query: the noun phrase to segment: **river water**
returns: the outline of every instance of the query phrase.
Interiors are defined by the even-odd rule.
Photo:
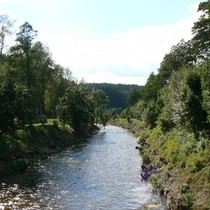
[[[23,174],[3,180],[0,184],[0,209],[19,209],[32,210],[39,209],[84,210],[128,210],[133,209],[137,210],[144,209],[144,205],[148,203],[161,203],[160,198],[152,193],[152,188],[150,184],[141,180],[140,173],[141,158],[136,149],[137,143],[137,139],[132,134],[121,128],[107,125],[106,129],[100,131],[96,136],[92,137],[80,145],[72,148],[68,148],[64,151],[39,162],[35,167],[29,169]],[[161,205],[159,209],[165,209]]]

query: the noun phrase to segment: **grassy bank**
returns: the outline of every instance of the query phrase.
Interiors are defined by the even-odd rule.
[[[63,127],[54,122],[50,122],[45,124],[34,124],[32,127],[26,126],[23,128],[15,130],[11,132],[0,133],[0,176],[12,175],[23,171],[29,166],[38,160],[43,159],[53,154],[61,151],[66,148],[79,143],[98,130],[95,128],[87,128],[80,133],[76,133],[68,126]]]
[[[159,193],[167,197],[168,205],[169,209],[200,209],[198,210],[210,209],[210,164],[209,166],[210,158],[210,146],[209,139],[204,137],[200,138],[199,142],[192,133],[186,132],[183,130],[174,129],[169,132],[165,133],[161,130],[159,126],[151,130],[144,125],[144,123],[137,120],[133,120],[129,123],[124,119],[120,119],[111,122],[111,123],[125,128],[132,132],[139,140],[139,149],[143,159],[143,167],[155,166],[160,168],[160,172],[153,174],[149,179],[153,186],[155,192]]]

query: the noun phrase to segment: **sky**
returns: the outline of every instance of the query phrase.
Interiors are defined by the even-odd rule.
[[[18,27],[26,21],[29,22],[38,33],[37,41],[40,41],[48,46],[54,61],[65,68],[69,68],[74,76],[78,81],[83,80],[86,82],[100,82],[130,84],[144,85],[151,72],[157,73],[161,62],[165,54],[169,53],[172,46],[177,44],[182,39],[188,40],[192,37],[191,30],[194,22],[198,19],[199,15],[197,12],[199,1],[195,0],[124,0],[0,0],[0,14],[7,14],[15,20]]]

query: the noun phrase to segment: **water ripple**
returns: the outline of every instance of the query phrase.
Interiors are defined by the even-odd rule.
[[[97,135],[91,138],[85,143],[73,148],[70,148],[61,153],[42,161],[35,167],[27,170],[25,174],[5,180],[5,183],[0,185],[0,209],[36,209],[91,210],[118,210],[141,209],[149,200],[159,202],[159,198],[152,194],[152,190],[150,184],[140,181],[140,172],[141,158],[135,148],[136,144],[136,139],[127,131],[117,127],[109,126]]]

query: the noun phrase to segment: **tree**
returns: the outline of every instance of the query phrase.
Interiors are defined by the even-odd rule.
[[[27,118],[29,117],[28,114],[29,110],[28,100],[24,100],[26,99],[30,97],[31,97],[30,92],[27,87],[27,86],[20,84],[16,84],[15,87],[15,93],[16,95],[14,103],[15,104],[14,109],[15,116],[14,116],[17,120],[19,125],[27,123],[29,119]]]
[[[134,89],[133,89],[129,91],[127,98],[127,104],[132,106],[133,105],[138,102],[138,101],[141,97],[141,95],[140,90]]]
[[[64,124],[68,124],[72,126],[72,128],[77,132],[75,133],[82,132],[84,127],[92,126],[94,122],[94,116],[92,108],[92,104],[88,93],[84,85],[80,84],[78,85],[73,82],[72,82],[67,89],[66,92],[62,98],[61,98],[59,103],[57,107],[57,112],[59,120]]]
[[[209,41],[210,33],[210,1],[208,0],[209,1],[202,2],[199,4],[198,11],[202,12],[202,13],[198,21],[194,23],[194,25],[192,29],[193,36],[192,40],[194,45],[194,49],[196,53],[197,57],[197,61],[203,62],[204,61],[208,59],[209,59],[210,53],[210,39]]]
[[[130,90],[135,89],[142,90],[143,86],[123,84],[119,84],[103,83],[86,83],[86,86],[90,92],[98,89],[103,90],[108,97],[110,101],[108,108],[116,108],[125,109],[127,105],[126,101]]]
[[[201,67],[193,68],[185,68],[178,72],[174,74],[172,78],[169,86],[164,88],[161,92],[162,102],[163,100],[164,106],[162,112],[159,117],[161,123],[164,130],[169,130],[175,126],[180,128],[184,128],[191,132],[194,132],[197,137],[200,131],[207,131],[209,127],[207,110],[203,106],[204,102],[203,97],[203,91],[200,71],[202,71]]]
[[[3,54],[3,52],[6,46],[6,40],[7,36],[11,35],[12,33],[12,29],[14,22],[13,20],[8,17],[8,15],[4,14],[2,15],[0,15],[0,62],[1,62]]]
[[[170,83],[171,78],[176,72],[180,71],[184,67],[190,67],[194,66],[196,60],[194,50],[193,52],[192,42],[190,41],[185,42],[184,40],[181,40],[178,44],[172,47],[169,53],[164,56],[163,60],[160,65],[160,67],[158,70],[158,74],[151,73],[149,77],[143,90],[143,98],[147,105],[146,106],[145,112],[144,116],[147,122],[154,127],[158,116],[161,112],[162,107],[160,98],[159,97],[161,90],[165,87],[166,87],[171,84]]]
[[[158,80],[161,81],[161,87],[167,84],[168,84],[169,80],[173,73],[177,71],[186,66],[192,66],[194,65],[196,61],[196,57],[194,52],[193,49],[193,44],[191,40],[190,40],[186,42],[182,39],[178,44],[173,46],[168,54],[165,55],[162,62],[161,62],[159,70],[158,68],[159,73],[158,76]]]
[[[35,111],[32,106],[33,102],[32,104],[33,90],[32,85],[34,85],[34,78],[32,66],[32,60],[33,60],[31,51],[33,46],[35,37],[36,37],[37,33],[33,28],[28,22],[25,22],[24,24],[20,26],[20,30],[17,34],[17,39],[16,37],[17,45],[11,48],[11,56],[10,54],[11,59],[11,63],[14,63],[15,65],[14,67],[20,70],[22,74],[22,78],[20,75],[21,75],[18,71],[18,76],[19,74],[20,78],[21,83],[25,83],[29,92],[29,96],[30,97],[26,98],[28,106],[28,121],[31,126],[32,122],[32,116]]]
[[[51,74],[50,80],[48,77],[48,80],[47,85],[45,90],[44,99],[45,109],[50,116],[55,117],[56,117],[56,107],[59,103],[59,99],[63,97],[68,87],[72,82],[72,81],[65,78],[64,77],[65,72],[64,68],[59,65],[53,65],[51,71],[52,76]]]
[[[27,85],[30,90],[32,83],[32,76],[31,63],[32,65],[31,51],[33,44],[33,42],[37,34],[37,30],[36,32],[31,25],[27,22],[24,23],[24,24],[20,26],[20,30],[18,34],[17,32],[17,36],[16,40],[19,44],[18,45],[19,48],[22,52],[23,57],[24,55],[25,61],[25,72],[27,81]]]
[[[92,100],[94,105],[96,125],[97,124],[100,122],[100,123],[104,124],[105,123],[106,125],[105,119],[108,119],[104,116],[106,115],[106,110],[109,103],[109,101],[108,97],[103,90],[98,90],[100,89],[93,91],[92,90],[91,97],[92,95]],[[103,123],[102,122],[103,120]]]
[[[210,72],[209,74],[210,64],[208,60],[207,62],[203,64],[203,65],[199,67],[199,71],[201,79],[202,96],[203,101],[202,106],[205,111],[206,109],[206,111],[208,115],[208,122],[210,125],[210,96],[209,98],[210,94]],[[210,129],[210,126],[209,127]]]
[[[37,114],[40,119],[44,113],[45,115],[45,105],[44,103],[45,91],[47,87],[49,81],[54,79],[53,78],[54,70],[52,69],[54,64],[52,60],[51,56],[47,47],[46,47],[40,42],[36,42],[32,47],[31,51],[31,55],[33,58],[31,66],[33,70],[34,74],[36,78],[34,82],[34,88],[33,86],[34,92],[36,105],[37,107]]]
[[[13,128],[14,123],[14,119],[15,113],[14,114],[15,107],[14,109],[15,94],[14,87],[11,81],[4,81],[4,82],[0,84],[0,130],[5,130]]]
[[[149,76],[147,80],[146,84],[143,89],[143,98],[145,101],[156,100],[157,98],[158,92],[161,88],[158,83],[157,76],[152,72]]]

